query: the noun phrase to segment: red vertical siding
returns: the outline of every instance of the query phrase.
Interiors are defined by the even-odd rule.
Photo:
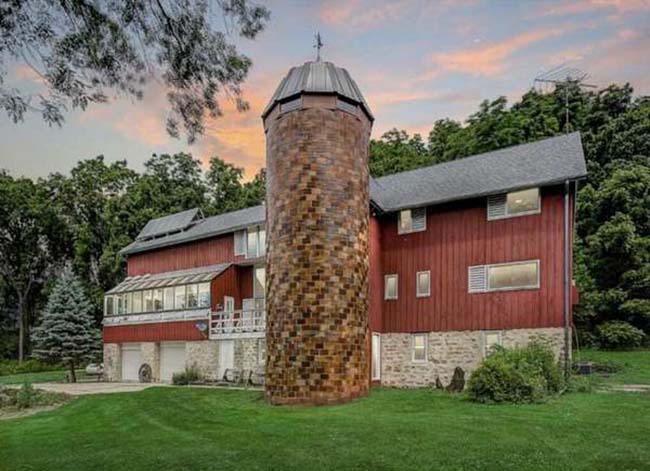
[[[132,255],[128,257],[128,276],[134,276],[149,273],[153,274],[216,264],[244,260],[243,256],[234,257],[234,238],[232,233],[202,240]]]
[[[377,219],[371,215],[369,223],[369,300],[370,328],[372,332],[380,332],[382,328],[382,308],[383,286],[382,258],[381,251],[381,227]]]
[[[241,297],[238,301],[238,308],[241,309],[242,299],[254,297],[253,274],[254,266],[239,266],[238,270],[239,288]]]
[[[236,266],[231,266],[212,281],[211,292],[211,298],[212,310],[215,311],[223,309],[224,303],[224,296],[230,296],[234,298],[236,307],[241,298],[239,288],[239,283]]]
[[[382,332],[404,332],[517,328],[563,326],[563,196],[560,187],[542,190],[542,210],[540,214],[490,221],[486,217],[486,203],[484,198],[428,208],[427,231],[404,235],[397,234],[395,213],[381,219],[381,259],[383,274],[399,274],[399,300],[382,301]],[[528,260],[540,259],[540,289],[472,294],[467,293],[467,269],[472,265]],[[431,271],[431,297],[416,298],[416,271]]]
[[[176,341],[188,340],[203,340],[207,337],[199,331],[194,325],[199,321],[180,321],[174,322],[151,323],[132,325],[109,326],[103,327],[103,339],[104,343],[145,342]]]

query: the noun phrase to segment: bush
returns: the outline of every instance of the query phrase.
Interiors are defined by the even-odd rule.
[[[620,321],[612,321],[601,324],[597,327],[596,331],[600,347],[604,349],[628,349],[640,347],[645,339],[645,335],[643,331],[626,322]]]
[[[200,381],[201,377],[198,370],[195,365],[190,367],[186,367],[184,371],[173,374],[172,379],[172,383],[175,385],[186,385]]]
[[[47,363],[34,359],[28,359],[21,363],[16,360],[0,360],[0,376],[11,375],[25,373],[33,373],[56,370],[62,368],[60,365]]]
[[[468,385],[468,391],[471,399],[477,402],[486,403],[520,403],[539,402],[549,395],[559,393],[564,385],[563,375],[552,350],[544,343],[534,342],[523,348],[507,349],[499,348],[484,360],[470,378]]]
[[[33,406],[37,402],[38,398],[38,393],[33,387],[31,383],[24,383],[16,395],[16,405],[18,409],[25,409]]]

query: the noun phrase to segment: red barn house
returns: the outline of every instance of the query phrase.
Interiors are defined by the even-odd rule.
[[[365,392],[345,370],[363,370],[363,382],[404,387],[426,386],[438,378],[447,383],[457,365],[470,373],[495,344],[511,347],[544,337],[562,359],[570,354],[571,311],[578,298],[572,279],[572,250],[576,183],[587,175],[579,133],[571,134],[374,179],[367,177],[367,137],[374,118],[348,72],[329,63],[312,62],[290,70],[264,114],[267,137],[267,166],[270,170],[268,204],[205,218],[197,208],[149,221],[133,243],[122,250],[128,261],[128,278],[105,294],[104,363],[108,380],[137,380],[141,364],[149,364],[154,381],[166,381],[187,365],[195,365],[205,378],[220,379],[228,369],[266,374],[274,387],[266,392],[274,403],[335,401],[329,379],[338,373],[348,391],[342,399],[359,396]],[[326,191],[332,180],[324,178],[300,187],[306,176],[323,175],[338,165],[330,160],[316,169],[318,152],[301,144],[286,171],[274,158],[284,158],[290,152],[284,147],[294,134],[326,149],[329,142],[343,136],[328,156],[351,161],[351,170],[337,174],[334,185],[361,177],[362,185],[352,190],[367,197],[355,200],[350,209],[331,211],[331,204],[349,204]],[[334,346],[351,338],[346,326],[353,322],[360,354],[331,359]],[[295,360],[305,353],[301,369],[295,369],[306,394],[284,385]],[[343,320],[331,321],[332,304],[322,304],[340,296],[346,300]],[[330,339],[337,328],[336,341],[328,349],[314,350],[312,339]],[[300,231],[311,231],[303,240],[319,242],[290,246]],[[359,132],[349,137],[337,128],[342,119],[345,130],[359,123]],[[310,216],[322,210],[324,217],[336,213],[337,218],[312,223]],[[332,237],[336,246],[323,261],[327,240],[313,235]],[[345,278],[348,259],[357,278],[350,282]],[[297,266],[313,274],[290,277]],[[359,152],[345,153],[349,143],[360,146]],[[326,290],[310,299],[310,288]],[[299,351],[302,345],[309,345],[313,355]],[[324,308],[311,310],[307,298]],[[310,330],[304,326],[304,318],[314,319]],[[293,127],[303,126],[309,132],[295,133]],[[271,221],[267,240],[266,217]],[[294,210],[281,212],[295,203]],[[281,308],[286,295],[287,310]],[[295,202],[309,201],[308,207]]]

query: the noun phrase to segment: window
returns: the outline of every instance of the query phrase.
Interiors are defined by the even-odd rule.
[[[414,334],[412,337],[412,362],[425,362],[427,358],[427,338],[426,334]]]
[[[262,338],[258,338],[260,339],[257,339],[257,350],[258,356],[257,360],[258,364],[265,364],[266,362],[266,339]]]
[[[377,333],[372,333],[372,341],[371,350],[372,354],[371,365],[371,380],[381,380],[381,336]]]
[[[187,288],[183,285],[181,286],[177,286],[174,288],[175,296],[175,309],[184,309],[186,306],[186,293],[185,288]]]
[[[494,350],[496,346],[501,346],[502,342],[501,331],[487,331],[483,333],[483,352],[485,357],[489,356]]]
[[[198,305],[198,284],[192,284],[187,286],[186,296],[186,300],[187,308],[196,308]]]
[[[540,264],[539,260],[517,262],[487,265],[470,266],[468,272],[468,292],[473,293],[504,290],[531,289],[536,289],[540,287]]]
[[[115,296],[115,300],[116,304],[115,309],[115,313],[119,315],[122,314],[123,314],[123,309],[122,296],[123,295],[119,294]]]
[[[417,272],[416,279],[416,297],[426,297],[430,296],[430,271],[423,271],[421,272]]]
[[[398,233],[401,234],[424,231],[426,230],[426,208],[417,208],[415,209],[409,209],[400,211],[398,215]]]
[[[255,226],[250,228],[246,231],[247,235],[246,258],[254,258],[265,255],[266,236],[264,227]]]
[[[163,304],[164,310],[173,310],[174,308],[174,287],[166,287],[164,290],[164,302]]]
[[[541,210],[541,205],[540,192],[539,188],[532,188],[523,190],[496,195],[488,197],[488,208],[487,210],[488,220],[493,220],[539,213]]]
[[[153,290],[153,310],[156,311],[162,311],[163,307],[163,290],[162,288],[158,288]]]
[[[243,231],[238,231],[234,233],[234,256],[242,255],[246,255],[246,230],[241,230]]]
[[[133,292],[132,305],[132,312],[135,313],[141,313],[143,308],[142,301],[142,292],[140,291],[135,291],[137,292]]]
[[[384,300],[391,300],[398,299],[398,274],[392,274],[390,275],[385,275]]]
[[[124,294],[124,314],[128,314],[132,313],[132,293],[129,292]]]
[[[210,307],[210,283],[202,283],[198,285],[198,307]]]
[[[254,270],[254,298],[265,298],[265,267],[256,267]]]
[[[106,296],[105,299],[105,316],[110,316],[114,314],[114,297],[112,296]]]
[[[153,294],[152,290],[147,290],[143,292],[143,296],[144,312],[152,312],[153,310]]]

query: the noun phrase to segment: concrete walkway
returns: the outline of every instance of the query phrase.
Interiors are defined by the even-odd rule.
[[[140,383],[118,382],[81,382],[77,383],[33,383],[34,388],[52,392],[63,393],[75,396],[83,395],[112,393],[133,392],[137,392],[152,387],[164,387],[168,385],[157,383]]]

